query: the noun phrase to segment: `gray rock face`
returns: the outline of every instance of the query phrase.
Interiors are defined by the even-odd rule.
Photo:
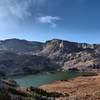
[[[50,40],[44,43],[28,41],[24,40],[14,39],[10,39],[8,40],[0,41],[0,73],[3,74],[11,75],[16,74],[32,73],[34,72],[48,70],[56,69],[69,70],[75,70],[84,71],[99,70],[100,68],[100,45],[98,44],[94,44],[80,43],[72,42],[56,39]]]
[[[2,73],[5,72],[6,72],[6,75],[15,75],[20,74],[31,73],[35,73],[39,71],[46,70],[50,70],[54,69],[57,65],[52,62],[49,58],[44,57],[35,55],[21,54],[17,54],[6,52],[5,54],[5,52],[1,55],[0,60],[0,69]]]
[[[0,41],[0,51],[5,51],[17,53],[29,53],[27,54],[31,53],[34,53],[39,52],[42,48],[43,43],[37,42],[30,42],[25,40],[13,39],[7,39],[9,40]]]

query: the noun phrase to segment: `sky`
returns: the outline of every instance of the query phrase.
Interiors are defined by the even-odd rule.
[[[15,38],[24,39],[32,41],[40,41],[45,42],[43,41],[49,40],[54,38],[72,41],[79,42],[96,43],[100,43],[100,0],[0,0],[0,39],[2,40],[11,38]]]

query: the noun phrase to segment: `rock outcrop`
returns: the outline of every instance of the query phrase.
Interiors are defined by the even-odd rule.
[[[0,41],[0,75],[11,74],[11,75],[16,74],[31,73],[44,70],[60,69],[63,70],[73,70],[74,72],[75,68],[77,71],[99,71],[100,69],[100,45],[98,44],[93,44],[81,43],[71,42],[63,40],[55,39],[47,41],[44,43],[30,41],[15,39],[10,39],[6,40]]]

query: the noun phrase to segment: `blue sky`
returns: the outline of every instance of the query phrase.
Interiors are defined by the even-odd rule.
[[[96,43],[100,43],[100,0],[0,0],[0,39],[17,38],[30,40],[37,41],[45,41],[54,38],[62,39],[72,41],[81,42]]]

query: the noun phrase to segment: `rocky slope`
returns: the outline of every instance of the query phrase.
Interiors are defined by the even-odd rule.
[[[88,71],[95,70],[95,71],[100,69],[100,45],[98,44],[94,44],[78,43],[66,41],[56,39],[52,39],[54,40],[48,41],[46,42],[44,47],[40,54],[44,56],[46,56],[55,62],[56,64],[60,65],[63,70],[82,71]]]
[[[54,68],[58,67],[57,65],[48,58],[40,56],[34,55],[18,54],[13,53],[9,52],[3,52],[2,54],[1,52],[0,59],[0,73],[2,76],[7,75],[12,75],[27,74],[36,73],[44,70],[48,71],[50,70],[54,70]]]
[[[30,41],[15,39],[10,39],[6,40],[0,41],[0,75],[9,74],[21,74],[26,73],[35,72],[43,70],[48,70],[57,69],[73,71],[99,71],[100,67],[100,45],[98,44],[94,44],[80,43],[72,42],[56,39],[51,40],[47,41],[44,43]]]

